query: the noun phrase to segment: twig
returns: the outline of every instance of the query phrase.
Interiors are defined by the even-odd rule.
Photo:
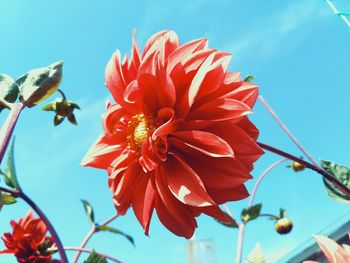
[[[278,149],[263,143],[258,142],[259,145],[264,149],[294,161],[299,163],[323,176],[323,177],[332,183],[348,197],[350,198],[350,189],[342,183],[336,178],[332,175],[324,170],[318,166],[309,163],[302,159],[297,157]]]
[[[90,254],[94,252],[99,255],[115,262],[120,263],[124,263],[118,259],[106,254],[102,253],[87,249],[75,247],[64,247],[65,250],[70,251],[79,251],[81,254],[81,252],[88,253]]]
[[[50,221],[42,211],[36,204],[33,200],[32,200],[22,191],[17,190],[13,190],[2,187],[0,187],[0,191],[6,192],[12,195],[17,198],[20,198],[26,202],[37,214],[43,221],[47,227],[47,228],[51,235],[54,240],[61,258],[62,263],[68,263],[68,259],[63,248],[63,246],[58,235]]]
[[[263,98],[260,94],[258,98],[260,101],[269,112],[275,120],[279,125],[285,132],[289,137],[295,144],[303,153],[314,165],[319,167],[318,163],[317,162],[307,151],[296,138],[290,131],[287,127],[281,120],[264,98]]]
[[[335,6],[330,0],[326,0],[326,4],[327,2],[328,4],[332,10],[333,10],[334,14],[338,15],[346,24],[350,29],[350,22],[348,18],[344,15],[339,12]]]
[[[97,229],[96,225],[93,225],[91,229],[87,234],[80,245],[79,248],[80,248],[84,249],[88,242],[92,237],[95,233],[99,232],[98,227]],[[116,214],[114,215],[101,224],[101,225],[105,226],[112,222],[114,220],[120,215]],[[73,263],[77,263],[82,251],[79,251],[79,249],[74,258],[72,262]]]

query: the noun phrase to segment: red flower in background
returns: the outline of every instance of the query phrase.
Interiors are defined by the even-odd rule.
[[[161,222],[170,230],[177,235],[191,238],[197,225],[195,218],[203,213],[225,222],[232,220],[217,206],[228,201],[241,200],[249,195],[243,183],[252,177],[250,173],[256,160],[264,153],[256,143],[259,132],[247,118],[257,98],[258,89],[256,85],[242,81],[239,73],[227,72],[227,68],[232,55],[228,53],[208,48],[206,39],[199,39],[181,45],[177,36],[173,31],[161,31],[153,36],[147,41],[142,56],[134,39],[130,59],[126,56],[122,61],[119,50],[115,52],[107,65],[105,74],[106,85],[117,103],[107,105],[107,111],[103,119],[104,132],[83,159],[82,165],[107,169],[109,176],[109,186],[113,194],[114,203],[119,214],[125,214],[130,205],[147,235],[152,214],[155,209]]]
[[[47,232],[47,228],[44,222],[39,218],[35,218],[32,212],[29,212],[28,215],[16,222],[13,220],[11,221],[11,225],[13,229],[13,233],[6,232],[2,238],[7,249],[0,251],[0,254],[10,253],[14,255],[20,263],[59,263],[60,261],[56,260],[52,260],[52,256],[50,253],[46,253],[47,248],[51,248],[54,243],[52,238],[46,236]]]

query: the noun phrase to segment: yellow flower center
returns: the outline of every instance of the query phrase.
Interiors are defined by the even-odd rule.
[[[134,150],[139,150],[144,142],[146,141],[150,133],[154,128],[154,124],[153,120],[151,116],[147,116],[143,114],[136,114],[138,115],[134,115],[128,123],[128,134],[127,138],[129,146]]]

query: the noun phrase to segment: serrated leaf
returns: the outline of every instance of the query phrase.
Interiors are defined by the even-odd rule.
[[[4,176],[6,185],[12,188],[17,189],[18,189],[18,184],[15,167],[14,160],[14,139],[13,139],[11,144],[9,152],[7,158],[7,166],[3,173],[0,173]]]
[[[262,206],[262,204],[257,204],[255,205],[254,205],[244,209],[243,210],[241,214],[241,218],[244,223],[248,223],[246,222],[256,219],[260,214]]]
[[[252,82],[254,80],[254,76],[251,75],[247,76],[244,80],[244,82]]]
[[[229,223],[220,221],[220,220],[215,219],[215,221],[216,221],[224,226],[231,228],[237,228],[239,227],[235,220],[231,217],[228,213],[224,212],[228,217],[232,218],[232,222]]]
[[[135,246],[134,239],[130,235],[126,234],[123,232],[115,228],[108,226],[103,225],[99,225],[97,228],[98,231],[106,231],[120,235],[124,236],[126,238],[131,242],[133,246]]]
[[[13,204],[17,202],[16,198],[11,195],[12,194],[4,193],[2,191],[1,195],[1,199],[3,204],[5,205],[9,205]]]
[[[331,174],[347,187],[350,188],[350,170],[348,167],[341,165],[335,163],[330,161],[321,160],[320,164],[322,168]],[[326,188],[327,193],[332,199],[341,203],[346,203],[350,202],[350,198],[338,189],[334,184],[327,180],[328,179],[323,178],[323,181]]]
[[[82,202],[86,213],[89,219],[92,224],[96,224],[95,221],[94,212],[92,207],[89,202],[85,200],[81,200],[81,202]]]
[[[90,254],[88,258],[83,262],[85,263],[107,263],[107,262],[106,258],[100,255],[98,255],[94,250],[94,252]]]
[[[244,262],[245,263],[263,263],[265,262],[265,258],[264,253],[261,247],[260,243],[257,243],[254,248],[250,253]]]
[[[16,84],[18,85],[20,93],[20,98],[23,103],[28,107],[32,107],[38,104],[53,94],[57,89],[61,81],[62,75],[62,70],[63,62],[57,62],[52,64],[47,67],[36,69],[30,71],[16,80]]]

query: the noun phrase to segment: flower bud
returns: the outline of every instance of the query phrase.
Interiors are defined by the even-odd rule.
[[[305,165],[302,164],[298,162],[294,162],[291,164],[287,166],[290,168],[292,168],[295,172],[299,172],[304,170],[305,169]]]
[[[285,217],[284,217],[277,220],[274,226],[276,231],[280,234],[286,234],[290,233],[293,227],[293,224],[291,220]]]

